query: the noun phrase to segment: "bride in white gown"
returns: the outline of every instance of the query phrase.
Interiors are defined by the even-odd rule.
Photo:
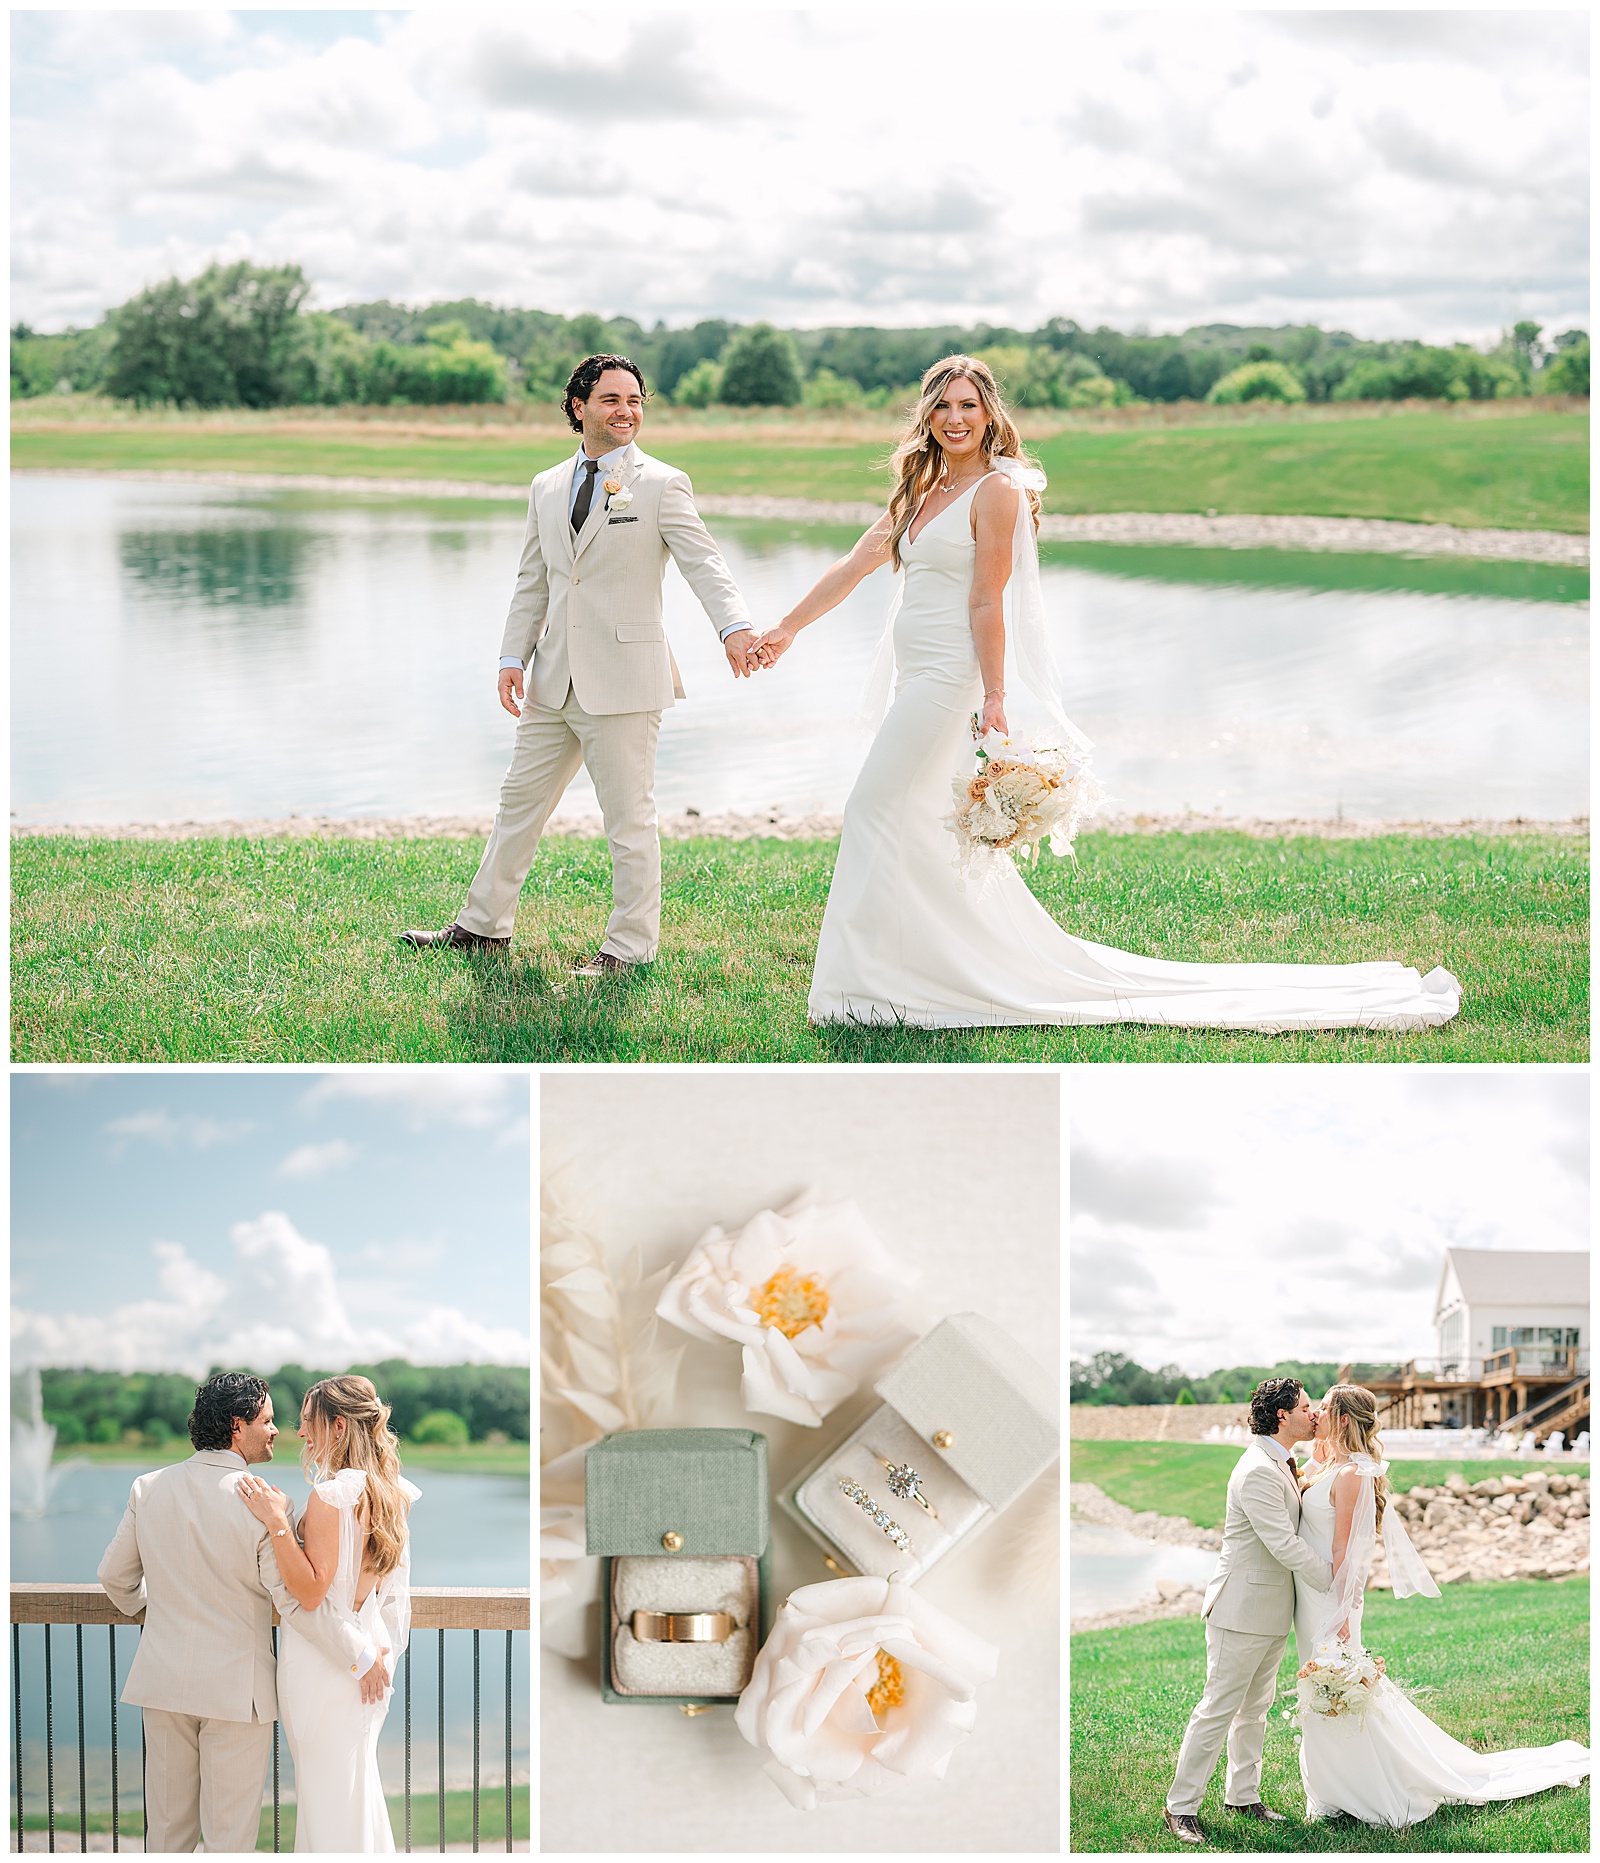
[[[304,1609],[333,1611],[359,1625],[391,1679],[408,1640],[410,1621],[408,1512],[421,1490],[400,1475],[396,1439],[388,1427],[389,1411],[368,1379],[351,1375],[324,1380],[307,1391],[301,1414],[302,1459],[313,1488],[301,1526],[303,1542],[291,1530],[287,1496],[255,1476],[242,1477],[238,1489],[253,1513],[273,1530],[273,1546],[284,1583]],[[291,1627],[284,1631],[277,1670],[279,1711],[295,1768],[297,1853],[393,1853],[395,1846],[377,1761],[377,1747],[393,1688],[364,1687]]]
[[[1302,1696],[1300,1762],[1309,1818],[1347,1813],[1371,1825],[1400,1828],[1420,1822],[1446,1803],[1476,1804],[1525,1797],[1560,1785],[1578,1785],[1590,1770],[1590,1752],[1577,1742],[1481,1754],[1453,1739],[1418,1709],[1394,1683],[1380,1677],[1363,1714],[1326,1717],[1305,1706],[1306,1683],[1299,1683]],[[1335,1569],[1332,1590],[1320,1593],[1296,1580],[1295,1638],[1299,1664],[1336,1662],[1362,1653],[1361,1624],[1364,1590],[1380,1527],[1377,1516],[1387,1485],[1377,1437],[1375,1399],[1362,1387],[1340,1384],[1327,1393],[1318,1423],[1318,1438],[1329,1446],[1323,1468],[1303,1494],[1300,1536]],[[1383,1506],[1381,1529],[1396,1596],[1440,1595],[1392,1507]]]
[[[957,355],[932,366],[894,463],[898,481],[887,512],[755,648],[763,665],[773,665],[800,632],[886,562],[904,573],[891,621],[895,696],[846,805],[841,843],[819,942],[808,1007],[812,1022],[908,1023],[924,1027],[1136,1023],[1275,1031],[1345,1027],[1415,1031],[1441,1026],[1459,1010],[1459,986],[1441,967],[1425,976],[1395,961],[1338,965],[1214,964],[1163,961],[1100,946],[1069,934],[1039,905],[1007,857],[984,886],[962,884],[951,830],[952,778],[973,768],[972,716],[981,707],[982,729],[1007,733],[1006,681],[1011,672],[1039,701],[1058,744],[1088,748],[1062,711],[1045,631],[1035,537],[1042,473],[1023,460],[1019,436],[985,364]],[[888,673],[888,640],[879,667]]]

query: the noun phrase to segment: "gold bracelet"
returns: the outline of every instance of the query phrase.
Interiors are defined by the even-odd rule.
[[[631,1630],[636,1640],[654,1642],[727,1642],[737,1627],[734,1617],[728,1612],[698,1613],[672,1613],[637,1610],[632,1613]]]

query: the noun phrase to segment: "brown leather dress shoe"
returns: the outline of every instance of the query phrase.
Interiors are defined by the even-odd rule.
[[[634,967],[629,962],[602,950],[585,963],[574,968],[572,974],[579,978],[600,978],[626,971]]]
[[[508,949],[511,941],[509,937],[493,938],[474,933],[455,923],[437,931],[407,929],[398,934],[399,940],[417,948],[443,947],[464,950]]]
[[[1270,1809],[1258,1801],[1251,1804],[1242,1806],[1228,1805],[1224,1808],[1237,1815],[1243,1815],[1259,1821],[1285,1822],[1289,1821],[1285,1816]]]
[[[1168,1831],[1181,1842],[1190,1845],[1202,1845],[1207,1841],[1195,1816],[1174,1814],[1164,1806],[1162,1818]]]

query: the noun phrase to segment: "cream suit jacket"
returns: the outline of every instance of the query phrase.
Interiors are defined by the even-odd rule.
[[[573,695],[590,715],[664,710],[686,695],[662,625],[662,578],[670,554],[718,630],[751,623],[748,611],[695,507],[688,476],[631,445],[616,474],[633,499],[624,510],[608,511],[602,480],[582,532],[574,539],[569,519],[573,464],[571,456],[533,479],[523,551],[500,654],[520,659],[527,671],[526,690],[534,691],[533,662],[541,639],[564,641]]]
[[[1216,1627],[1267,1636],[1286,1635],[1293,1624],[1295,1572],[1314,1588],[1325,1592],[1332,1584],[1332,1568],[1299,1537],[1301,1496],[1289,1468],[1257,1439],[1244,1451],[1228,1483],[1223,1545],[1219,1563],[1204,1597],[1202,1616]]]
[[[283,1621],[354,1675],[369,1642],[355,1624],[326,1607],[307,1613],[296,1602],[279,1577],[268,1528],[253,1516],[234,1490],[243,1470],[229,1452],[199,1451],[188,1460],[136,1478],[119,1528],[98,1569],[99,1580],[116,1607],[127,1616],[143,1616],[143,1629],[121,1698],[130,1704],[209,1719],[270,1722],[278,1715],[271,1633],[274,1605]]]

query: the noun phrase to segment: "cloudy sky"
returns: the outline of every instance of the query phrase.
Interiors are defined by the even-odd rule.
[[[1073,1358],[1119,1349],[1150,1368],[1171,1361],[1196,1376],[1236,1364],[1434,1354],[1433,1302],[1444,1248],[1583,1250],[1588,1248],[1588,1081],[1572,1071],[1258,1067],[1075,1069],[1072,1081],[1070,1336]]]
[[[529,1362],[529,1086],[526,1076],[435,1069],[420,1073],[174,1075],[145,1071],[107,1076],[18,1074],[12,1077],[12,1362],[202,1374],[215,1362],[270,1372],[286,1361],[330,1369],[392,1355],[422,1363]]]
[[[993,320],[1030,327],[1055,314],[1166,331],[1199,322],[1320,321],[1364,334],[1484,339],[1521,315],[1560,329],[1587,320],[1587,16],[1582,12],[1217,12],[941,11],[871,2],[816,10],[514,10],[13,12],[13,314],[46,330],[89,321],[145,284],[218,258],[303,263],[322,303],[474,295],[505,303],[683,322],[713,315],[803,325]]]

